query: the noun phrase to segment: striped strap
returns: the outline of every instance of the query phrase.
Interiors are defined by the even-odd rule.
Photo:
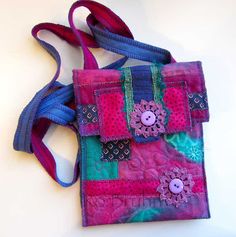
[[[38,37],[39,30],[48,30],[75,46],[81,46],[84,54],[84,65],[85,69],[98,68],[96,60],[87,47],[96,48],[100,46],[111,51],[121,54],[125,56],[119,60],[105,67],[106,68],[118,68],[122,66],[129,57],[152,62],[165,63],[169,63],[174,61],[168,51],[157,47],[147,45],[134,40],[132,35],[129,29],[122,20],[109,9],[102,5],[93,1],[82,0],[73,4],[70,10],[69,17],[69,21],[72,29],[64,26],[48,23],[43,23],[34,27],[32,31],[32,35],[39,43],[43,47],[50,53],[57,63],[57,69],[55,74],[51,81],[39,91],[25,108],[20,116],[14,140],[14,149],[30,153],[33,152],[52,178],[61,185],[65,187],[72,185],[77,179],[79,174],[78,167],[80,156],[80,150],[75,163],[74,176],[73,180],[68,183],[61,181],[58,177],[56,169],[56,163],[54,158],[51,153],[42,140],[48,129],[51,123],[69,127],[73,131],[77,132],[72,123],[75,119],[74,100],[73,89],[72,85],[64,86],[56,81],[60,73],[61,61],[58,51],[51,45]],[[96,40],[90,35],[82,31],[75,28],[73,21],[73,14],[77,7],[86,6],[91,12],[87,19],[88,24]]]

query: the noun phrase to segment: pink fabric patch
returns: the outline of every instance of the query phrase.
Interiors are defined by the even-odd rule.
[[[119,87],[121,88],[120,76],[121,76],[119,71],[117,70],[112,70],[108,69],[110,70],[73,70],[73,76],[74,88],[76,103],[77,105],[81,105],[96,104],[94,92],[97,90],[105,88],[115,87]],[[99,127],[97,123],[95,124],[80,124],[80,131],[82,136],[100,135],[99,134]]]
[[[127,139],[132,137],[127,127],[126,115],[124,111],[124,95],[121,88],[114,87],[116,88],[105,89],[99,90],[95,92],[96,96],[96,100],[98,109],[99,122],[101,141],[106,142],[113,140]]]
[[[195,110],[191,111],[191,115],[192,121],[197,122],[208,122],[209,120],[209,111],[208,109],[206,110]]]
[[[198,62],[188,62],[167,64],[163,66],[162,73],[164,80],[165,83],[171,82],[175,82],[184,81],[187,83],[188,87],[188,92],[193,93],[200,93],[205,91],[206,90],[205,86],[203,73],[202,69],[201,62],[197,61]]]
[[[112,70],[110,69],[108,70],[73,70],[73,78],[75,95],[77,104],[85,105],[88,104],[95,104],[95,100],[94,91],[100,89],[104,88],[117,87],[121,86],[120,76],[121,77],[120,71],[116,70]]]
[[[163,101],[170,112],[170,113],[166,129],[167,134],[168,133],[174,133],[187,130],[192,127],[191,126],[190,113],[189,111],[188,98],[186,93],[185,84],[184,82],[181,82],[177,83],[167,83],[167,87],[164,91]]]
[[[160,183],[161,182],[157,179],[158,180],[113,180],[91,181],[84,181],[84,185],[86,194],[90,196],[105,195],[141,195],[146,194],[144,195],[154,194],[158,196],[160,196],[159,195],[156,190]]]
[[[142,180],[112,180],[90,181],[85,181],[83,182],[86,195],[90,196],[111,195],[153,195],[157,197],[159,197],[159,192],[157,192],[157,188],[160,184],[160,180],[159,179],[161,177],[155,177],[158,179],[153,180],[144,179]],[[194,182],[193,191],[193,192],[197,193],[199,192],[203,192],[203,186],[204,188],[203,180],[198,178],[193,179]]]

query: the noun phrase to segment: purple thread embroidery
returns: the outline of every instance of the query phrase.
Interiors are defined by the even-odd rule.
[[[175,167],[172,171],[165,171],[163,176],[160,177],[160,181],[161,183],[157,189],[158,192],[160,192],[160,199],[164,201],[169,205],[173,205],[177,207],[179,207],[181,203],[186,202],[188,202],[188,198],[192,195],[192,188],[194,184],[194,182],[192,179],[192,175],[187,172],[187,169],[183,168],[179,168]]]
[[[135,135],[139,136],[142,135],[146,138],[150,136],[152,136],[156,137],[165,132],[165,124],[166,112],[163,108],[162,104],[151,101],[148,102],[144,100],[141,100],[140,104],[135,104],[134,106],[134,110],[130,114],[131,121],[130,122],[130,126],[135,129]],[[150,119],[154,122],[149,123],[148,119]],[[150,115],[146,113],[150,111]],[[145,118],[147,122],[143,121]],[[147,115],[146,119],[144,116]]]

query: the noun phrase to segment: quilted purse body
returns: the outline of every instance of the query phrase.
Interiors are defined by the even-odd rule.
[[[117,70],[74,70],[73,76],[77,107],[82,150],[81,169],[81,192],[83,216],[83,226],[92,225],[131,222],[137,222],[184,219],[209,218],[209,213],[204,166],[204,156],[202,122],[208,121],[209,117],[204,79],[200,62],[191,62],[187,63],[174,63],[165,65],[139,66]]]

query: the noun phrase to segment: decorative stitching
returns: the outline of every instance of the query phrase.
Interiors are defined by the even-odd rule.
[[[75,88],[82,87],[90,86],[93,85],[93,86],[96,85],[100,85],[113,84],[117,84],[117,86],[121,83],[118,81],[111,81],[109,82],[101,82],[87,83],[81,84],[77,85],[79,84],[74,85]]]
[[[109,180],[118,179],[118,164],[114,162],[105,162],[101,161],[102,151],[102,145],[100,141],[98,136],[92,136],[88,137],[84,137],[84,145],[85,153],[81,154],[83,155],[83,160],[85,163],[83,167],[84,167],[86,171],[86,175],[84,178],[87,180]]]

